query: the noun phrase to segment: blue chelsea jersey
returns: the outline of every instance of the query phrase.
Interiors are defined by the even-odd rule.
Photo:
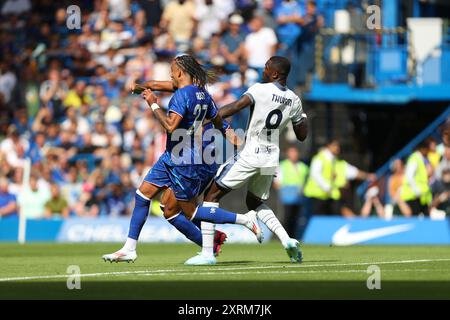
[[[167,133],[166,152],[171,153],[171,159],[174,164],[181,165],[202,164],[202,157],[203,149],[201,140],[203,121],[206,119],[213,119],[217,114],[218,110],[212,98],[206,90],[193,85],[190,85],[177,90],[169,102],[168,113],[173,112],[181,116],[182,119],[177,128],[172,134]]]

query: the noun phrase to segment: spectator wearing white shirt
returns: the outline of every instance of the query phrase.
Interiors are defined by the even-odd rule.
[[[335,169],[336,159],[340,152],[340,145],[338,141],[332,140],[326,144],[326,146],[315,155],[311,161],[310,172],[304,191],[305,196],[309,198],[311,202],[312,210],[312,214],[324,214],[329,215],[338,213],[338,209],[336,207],[336,201],[337,197],[333,195],[333,183],[335,179]]]
[[[429,205],[431,204],[432,198],[429,179],[433,173],[432,167],[427,158],[427,155],[429,151],[429,140],[424,140],[418,145],[417,150],[410,155],[406,163],[405,174],[402,185],[401,192],[401,200],[407,204],[407,209],[401,212],[406,216],[415,216],[421,213],[425,215],[429,214]]]
[[[275,54],[278,41],[275,33],[272,29],[265,27],[264,19],[259,16],[255,16],[250,22],[249,26],[252,31],[247,36],[245,40],[245,53],[247,60],[248,66],[261,72],[269,58]]]
[[[28,218],[40,219],[45,217],[45,206],[46,202],[50,199],[50,194],[47,188],[39,188],[37,176],[31,175],[30,177],[29,186],[24,187],[19,193],[18,198],[18,202],[20,209],[20,214],[24,215]]]
[[[11,125],[8,127],[7,138],[0,143],[0,151],[4,154],[9,165],[10,165],[14,168],[22,168],[24,164],[25,159],[24,158],[25,153],[29,147],[29,142],[25,139],[20,137],[15,125]]]
[[[221,26],[227,15],[222,10],[219,4],[222,1],[218,0],[198,0],[196,3],[195,18],[198,22],[197,33],[198,36],[205,40],[209,40],[212,35],[221,31]]]
[[[13,71],[12,73],[11,67],[6,61],[2,61],[1,63],[0,61],[0,94],[1,96],[2,94],[4,103],[7,104],[11,101],[11,97],[13,90],[16,85],[17,81],[17,78]]]
[[[130,15],[129,2],[128,0],[110,0],[108,1],[109,9],[109,19],[115,21],[122,21],[126,19]]]
[[[351,200],[348,193],[348,181],[355,180],[375,180],[376,175],[364,172],[353,166],[344,160],[339,160],[340,150],[340,144],[337,140],[332,140],[321,150],[314,156],[311,163],[310,174],[304,189],[305,196],[311,199],[312,208],[313,214],[326,215],[341,215],[350,217],[356,215],[351,208]]]
[[[439,164],[436,169],[435,174],[436,180],[441,180],[442,178],[442,173],[445,171],[450,171],[450,147],[446,147],[444,150],[442,158]]]
[[[68,108],[67,111],[67,119],[62,122],[61,127],[64,130],[68,130],[74,127],[76,128],[76,132],[78,135],[82,135],[88,132],[90,132],[90,125],[86,118],[80,117],[77,111],[73,108]]]

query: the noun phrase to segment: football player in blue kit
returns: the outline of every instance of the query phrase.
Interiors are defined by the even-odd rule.
[[[166,189],[161,197],[161,208],[164,213],[165,218],[175,227],[190,240],[203,248],[201,225],[200,221],[196,220],[191,221],[186,218],[178,204],[172,189]],[[214,129],[213,124],[210,122],[203,126],[203,138],[202,140],[204,152],[212,158],[216,158],[216,145],[224,143],[212,129]],[[212,182],[216,174],[219,167],[218,162],[223,162],[223,159],[218,158],[218,161],[210,161],[208,163],[204,163],[201,169],[203,178],[200,194],[202,194]],[[227,239],[227,234],[216,229],[214,233],[213,246],[213,251],[215,257],[221,252],[221,247]],[[240,146],[242,142],[233,130],[228,122],[224,119],[223,124],[223,129],[226,135],[226,139],[233,145]],[[176,212],[177,210],[179,213],[173,216],[169,216],[167,212]],[[167,204],[177,206],[177,208],[166,208]],[[218,154],[217,157],[222,157],[224,155]]]
[[[211,230],[214,237],[214,223],[225,223],[240,224],[246,227],[254,233],[259,241],[262,241],[262,233],[257,220],[256,213],[244,214],[229,213],[219,208],[215,211],[197,213],[197,197],[205,186],[205,181],[211,181],[211,171],[205,166],[203,160],[204,150],[202,141],[203,123],[208,120],[225,135],[224,125],[213,100],[205,88],[209,78],[208,72],[190,55],[182,55],[175,58],[171,65],[171,72],[172,86],[175,92],[169,103],[167,114],[160,107],[158,97],[149,89],[143,90],[142,95],[153,111],[155,117],[161,124],[167,132],[166,150],[148,173],[135,195],[135,205],[130,223],[128,238],[121,249],[111,254],[107,254],[102,257],[106,261],[133,261],[137,259],[136,249],[137,241],[141,230],[146,220],[152,199],[162,191],[168,189],[173,193],[174,197],[170,197],[164,210],[165,216],[172,218],[170,222],[175,225],[178,213],[182,211],[183,215],[178,215],[179,219],[188,218],[180,223],[187,223],[190,227],[195,226],[191,220],[202,221],[201,227],[205,230]]]

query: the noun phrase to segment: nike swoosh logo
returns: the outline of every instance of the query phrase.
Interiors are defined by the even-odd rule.
[[[386,236],[399,233],[408,231],[415,227],[413,224],[405,224],[393,226],[378,228],[370,230],[354,232],[349,232],[350,224],[346,224],[334,233],[332,240],[332,244],[340,246],[347,246]]]

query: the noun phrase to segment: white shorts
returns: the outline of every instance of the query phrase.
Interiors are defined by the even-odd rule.
[[[234,190],[241,188],[244,184],[248,182],[248,191],[261,200],[266,200],[269,198],[271,185],[276,168],[260,168],[251,165],[237,155],[237,160],[233,158],[221,165],[215,178],[217,185],[223,189]]]

